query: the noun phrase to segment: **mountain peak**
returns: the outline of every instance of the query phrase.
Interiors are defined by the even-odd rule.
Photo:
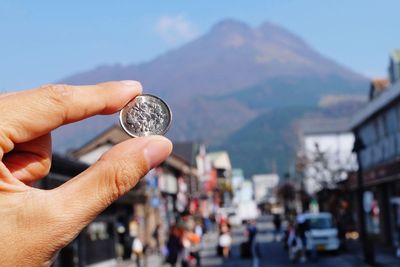
[[[272,40],[280,42],[284,40],[286,41],[284,42],[292,43],[292,45],[299,44],[306,46],[308,46],[306,44],[301,37],[297,35],[283,27],[270,22],[263,22],[257,29],[258,33],[259,32],[266,37]]]
[[[252,30],[250,27],[250,26],[243,22],[235,19],[228,18],[216,23],[212,29],[212,31],[221,32],[233,32],[231,31],[238,32],[247,32]]]

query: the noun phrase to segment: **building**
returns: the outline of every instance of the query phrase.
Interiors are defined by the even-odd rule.
[[[206,153],[206,158],[209,163],[211,167],[210,175],[212,180],[215,175],[217,182],[213,197],[215,205],[220,207],[227,206],[225,207],[231,206],[232,198],[232,166],[229,155],[227,151],[217,151],[213,152]]]
[[[279,181],[279,177],[277,174],[271,173],[273,174],[257,174],[252,176],[253,185],[254,189],[253,188],[254,194],[254,199],[258,205],[262,204],[275,202],[274,192],[278,185]]]
[[[233,199],[232,201],[234,206],[237,206],[239,203],[253,200],[253,187],[252,182],[244,177],[244,174],[242,169],[233,169],[232,174],[232,183]]]
[[[381,94],[386,88],[389,84],[389,80],[385,79],[373,79],[370,86],[369,97],[370,102],[372,100]]]
[[[323,188],[331,188],[335,187],[337,182],[345,180],[348,172],[357,169],[356,155],[352,152],[354,141],[354,136],[350,128],[350,120],[347,118],[321,118],[319,119],[310,119],[302,121],[300,127],[300,146],[298,152],[297,165],[303,175],[302,179],[304,182],[303,186],[307,193],[312,194]]]
[[[362,205],[366,222],[367,233],[382,243],[389,245],[400,245],[399,241],[400,231],[400,79],[400,64],[400,50],[396,50],[391,54],[389,70],[390,85],[386,86],[384,90],[359,112],[354,117],[352,121],[352,129],[357,139],[360,140],[359,144],[358,155],[360,163],[360,171],[364,186],[363,204],[359,203],[354,199],[355,205]],[[353,190],[357,189],[356,177],[354,175],[349,181],[349,185]]]
[[[353,121],[353,129],[355,134],[362,142],[364,147],[359,153],[362,169],[364,183],[366,192],[365,194],[366,198],[370,199],[371,210],[366,214],[368,232],[388,244],[395,244],[398,232],[397,228],[400,212],[397,200],[400,196],[400,170],[399,166],[400,150],[400,83],[396,82],[388,87],[380,96],[374,99],[362,110],[356,115]],[[356,185],[355,181],[352,182],[354,188]]]
[[[252,181],[249,179],[245,179],[242,184],[240,192],[240,198],[241,202],[248,202],[254,199],[254,189]]]
[[[400,49],[395,49],[390,56],[389,68],[388,70],[389,74],[389,78],[391,83],[392,84],[396,83],[400,78]]]
[[[146,246],[151,247],[157,243],[153,234],[157,229],[159,238],[158,242],[162,245],[165,241],[170,226],[177,223],[181,214],[189,209],[194,196],[199,195],[199,189],[197,171],[194,165],[193,144],[181,144],[176,146],[179,152],[175,151],[159,166],[150,171],[134,188],[115,202],[111,207],[116,206],[107,215],[108,220],[106,225],[97,219],[87,227],[88,231],[96,231],[100,229],[112,229],[110,235],[110,247],[106,249],[111,253],[103,253],[104,248],[93,251],[102,251],[99,257],[85,263],[93,263],[115,258],[119,256],[115,248],[121,247],[125,252],[123,258],[129,258],[131,253],[131,245],[134,237],[140,237]],[[72,152],[72,157],[86,166],[93,164],[108,150],[114,145],[131,138],[124,132],[120,126],[114,125],[91,140],[80,148]]]
[[[232,172],[232,187],[233,197],[232,201],[234,205],[238,204],[241,200],[241,192],[243,183],[245,179],[243,170],[241,169],[233,169]]]

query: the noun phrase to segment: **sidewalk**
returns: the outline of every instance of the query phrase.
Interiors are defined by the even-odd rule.
[[[135,267],[137,266],[134,260],[123,260],[125,261],[113,259],[111,260],[102,262],[90,265],[87,266],[90,267]],[[161,256],[156,254],[152,254],[147,256],[147,259],[143,258],[142,259],[141,263],[141,267],[154,267],[169,266],[168,264],[164,265],[162,264],[163,260]]]
[[[374,251],[375,249],[375,263],[374,267],[400,267],[400,259],[395,256],[392,251],[386,248],[378,246],[375,246]],[[363,257],[363,253],[361,245],[358,241],[349,241],[348,244],[348,250],[341,255],[346,258],[347,261],[352,263],[355,266],[369,267],[372,265],[365,263]]]
[[[202,265],[207,266],[218,266],[222,264],[222,258],[216,255],[216,249],[215,247],[218,241],[218,233],[213,231],[204,235],[204,239],[203,241],[201,253],[202,261]],[[106,261],[90,265],[87,266],[92,267],[136,267],[136,264],[134,260],[129,260],[119,261],[115,259]],[[168,264],[163,264],[163,260],[164,260],[162,256],[157,254],[151,254],[147,256],[147,262],[143,258],[141,262],[141,267],[166,267],[171,266]],[[179,262],[176,266],[180,266]]]

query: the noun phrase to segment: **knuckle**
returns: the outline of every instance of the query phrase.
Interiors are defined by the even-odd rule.
[[[117,159],[111,159],[104,155],[96,162],[101,166],[100,168],[101,174],[103,177],[99,191],[100,189],[99,200],[107,202],[104,204],[109,204],[130,190],[139,182],[140,178],[144,176],[147,172],[147,165],[143,157],[137,157],[133,156],[127,157],[121,157]]]
[[[121,162],[118,163],[120,164],[115,164],[113,170],[114,168],[114,178],[113,176],[112,182],[114,185],[114,194],[117,198],[121,196],[130,189],[130,179],[132,174],[131,173],[127,165]]]
[[[41,87],[41,88],[45,93],[51,102],[57,105],[64,105],[66,104],[66,100],[71,96],[72,91],[70,87],[70,86],[62,84],[49,84]]]
[[[3,153],[7,153],[11,151],[14,147],[14,144],[9,137],[8,137],[5,132],[7,132],[1,128],[3,128],[0,124],[0,152],[1,150],[0,158],[2,158],[3,154]]]
[[[106,181],[105,183],[107,188],[108,196],[106,200],[109,203],[120,197],[130,189],[132,185],[132,178],[134,175],[134,173],[127,163],[123,161],[112,162],[108,161],[103,161],[103,166],[105,173],[106,177]]]
[[[68,117],[68,112],[69,108],[68,103],[72,95],[72,91],[70,87],[68,85],[58,84],[48,84],[50,85],[45,85],[41,87],[41,90],[43,90],[48,100],[50,105],[59,111],[58,113],[61,121],[61,123],[67,122],[66,121]]]
[[[39,172],[38,176],[41,177],[47,176],[49,174],[51,166],[51,158],[47,157],[48,158],[41,158],[39,162]]]

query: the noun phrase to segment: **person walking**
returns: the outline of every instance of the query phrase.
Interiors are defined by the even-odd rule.
[[[166,262],[170,264],[172,267],[176,266],[176,264],[178,261],[179,255],[181,252],[183,247],[179,230],[176,226],[172,226],[170,229],[169,237],[167,243],[167,253]]]
[[[253,246],[254,243],[256,238],[257,233],[258,229],[257,231],[256,221],[254,220],[250,220],[247,226],[248,240],[251,246]]]
[[[281,237],[281,228],[282,222],[280,214],[277,213],[273,215],[274,233],[274,240],[278,242]]]
[[[132,253],[134,257],[136,263],[136,267],[141,267],[141,260],[143,253],[143,244],[140,238],[139,237],[135,237],[132,244]]]
[[[296,230],[296,234],[299,238],[301,242],[301,255],[300,262],[306,262],[307,258],[306,259],[307,240],[306,234],[309,229],[308,222],[302,217],[298,217],[297,221]]]
[[[302,254],[302,248],[303,250],[302,242],[297,234],[297,230],[293,222],[289,222],[288,227],[286,233],[286,240],[285,240],[288,250],[289,261],[293,262],[297,261],[301,258]]]
[[[229,227],[226,225],[222,225],[221,228],[221,232],[218,240],[218,244],[221,248],[222,252],[222,256],[225,258],[228,258],[229,256],[232,243],[232,239],[229,231]]]

